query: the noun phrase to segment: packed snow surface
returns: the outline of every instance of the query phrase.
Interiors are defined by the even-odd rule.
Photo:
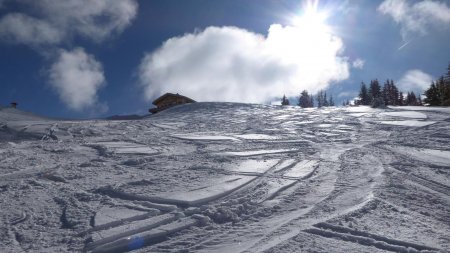
[[[117,121],[99,120],[69,121],[49,119],[11,108],[0,108],[0,252],[291,252],[450,252],[450,109],[427,107],[393,107],[378,109],[363,106],[338,108],[308,108],[222,103],[197,103],[173,108],[139,120]]]
[[[432,121],[428,121],[412,120],[404,120],[398,121],[392,120],[394,121],[380,121],[380,123],[390,125],[406,126],[415,127],[421,127],[433,124],[436,122]]]

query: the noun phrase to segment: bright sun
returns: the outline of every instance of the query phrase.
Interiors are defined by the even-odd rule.
[[[324,11],[320,11],[318,8],[318,0],[314,1],[310,0],[305,2],[304,6],[303,6],[301,15],[293,17],[291,20],[292,25],[302,30],[307,35],[313,36],[320,34],[329,33],[331,29],[327,26],[326,21],[328,17],[328,13]]]

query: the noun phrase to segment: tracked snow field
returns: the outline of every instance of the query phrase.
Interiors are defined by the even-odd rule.
[[[380,121],[380,123],[390,125],[394,125],[412,127],[421,127],[433,124],[436,122],[432,121],[428,121],[412,120],[406,120],[398,121],[392,120],[394,121]]]
[[[0,252],[277,252],[450,252],[450,110],[446,108],[418,107],[391,107],[379,110],[366,107],[327,108],[323,109],[225,103],[197,103],[173,108],[140,120],[118,121],[97,120],[67,121],[48,119],[10,108],[0,109]]]

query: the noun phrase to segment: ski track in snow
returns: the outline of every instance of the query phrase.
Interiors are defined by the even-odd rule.
[[[173,108],[141,120],[117,121],[98,120],[62,121],[45,118],[10,108],[0,108],[0,195],[1,211],[0,252],[7,252],[260,252],[425,252],[448,252],[450,245],[450,110],[446,108],[416,107],[390,107],[384,110],[366,107],[324,108],[308,108],[222,103],[197,103]]]

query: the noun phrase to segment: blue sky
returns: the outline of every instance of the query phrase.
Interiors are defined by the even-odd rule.
[[[445,73],[450,59],[450,3],[446,1],[367,0],[363,1],[349,1],[199,0],[148,0],[144,1],[130,0],[0,0],[0,104],[4,105],[16,100],[22,109],[53,117],[72,118],[87,118],[118,114],[146,113],[153,99],[166,92],[179,92],[198,101],[224,101],[266,103],[276,100],[285,94],[293,99],[304,89],[314,93],[320,89],[327,89],[338,102],[356,96],[361,81],[393,79],[402,90],[420,92],[434,79]]]

